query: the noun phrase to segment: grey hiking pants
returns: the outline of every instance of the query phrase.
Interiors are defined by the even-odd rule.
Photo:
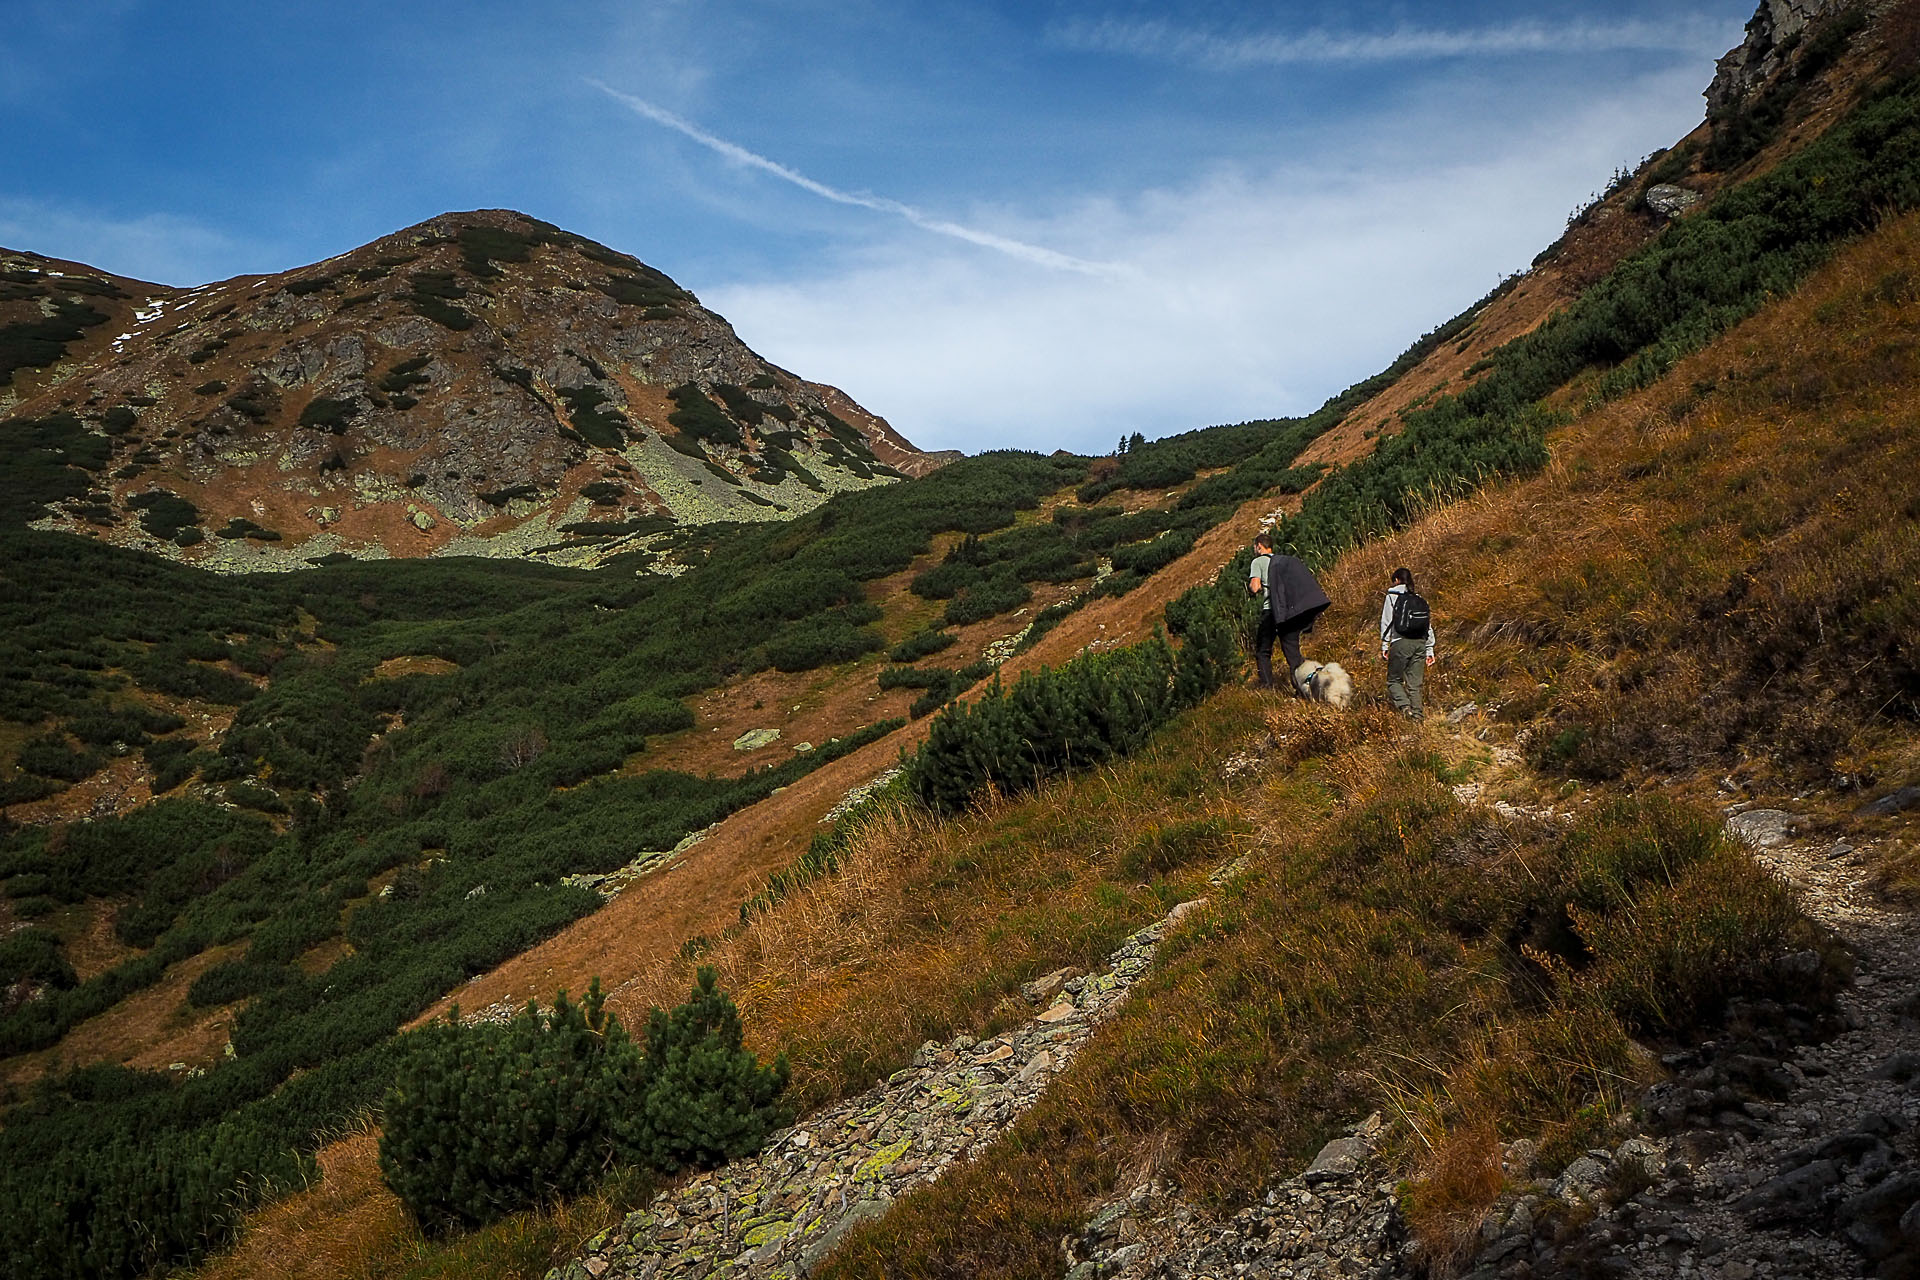
[[[1402,639],[1391,641],[1387,663],[1387,686],[1390,699],[1394,708],[1416,719],[1423,717],[1423,690],[1427,641],[1423,639]]]

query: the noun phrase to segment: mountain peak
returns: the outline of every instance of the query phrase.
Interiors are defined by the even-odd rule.
[[[50,512],[43,523],[232,570],[292,568],[333,556],[514,555],[580,566],[651,547],[675,525],[785,518],[840,492],[938,465],[837,389],[809,382],[758,357],[687,289],[637,258],[511,209],[447,212],[311,266],[180,290],[108,282],[125,305],[94,320],[16,400],[20,418],[66,413],[111,441],[112,461],[95,490]]]

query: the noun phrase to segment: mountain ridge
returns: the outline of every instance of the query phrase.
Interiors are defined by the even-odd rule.
[[[582,568],[650,548],[671,530],[721,521],[787,519],[836,493],[930,470],[951,455],[923,453],[837,388],[810,382],[753,354],[726,323],[668,277],[634,258],[510,210],[441,214],[313,265],[182,289],[122,280],[79,265],[0,250],[15,290],[87,287],[116,304],[105,314],[63,297],[52,305],[88,324],[10,392],[14,416],[31,420],[67,415],[109,442],[112,471],[93,491],[51,511],[40,524],[225,570],[295,569],[331,556],[508,555]]]

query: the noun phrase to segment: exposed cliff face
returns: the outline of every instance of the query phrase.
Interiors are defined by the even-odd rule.
[[[840,492],[938,465],[837,389],[808,382],[763,360],[688,292],[640,261],[514,212],[486,211],[442,216],[308,268],[180,290],[69,272],[28,255],[9,255],[12,308],[31,307],[79,334],[47,368],[16,373],[14,417],[70,413],[114,442],[110,483],[52,515],[47,523],[229,569],[297,567],[323,555],[515,554],[585,565],[646,544],[677,525],[788,517]],[[113,306],[80,311],[96,295]]]
[[[1710,113],[1717,113],[1736,103],[1783,68],[1794,45],[1817,19],[1840,10],[1856,7],[1862,0],[1763,0],[1753,17],[1748,22],[1744,41],[1717,61],[1715,77],[1705,92]]]

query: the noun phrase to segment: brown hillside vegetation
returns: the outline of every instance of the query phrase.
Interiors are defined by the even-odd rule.
[[[1406,861],[1373,844],[1372,874],[1433,875],[1434,865],[1546,865],[1537,837],[1459,808],[1434,778],[1476,777],[1486,789],[1596,815],[1649,781],[1673,795],[1714,796],[1718,777],[1766,795],[1795,786],[1836,831],[1870,779],[1910,780],[1920,763],[1910,720],[1850,682],[1875,664],[1905,663],[1890,679],[1911,699],[1915,676],[1902,634],[1920,621],[1917,442],[1909,426],[1920,390],[1909,288],[1920,223],[1908,217],[1840,259],[1791,301],[1754,318],[1644,393],[1586,415],[1557,438],[1547,474],[1436,513],[1401,535],[1348,556],[1333,575],[1332,635],[1368,633],[1372,598],[1395,563],[1418,565],[1442,615],[1440,706],[1475,697],[1494,714],[1485,738],[1511,737],[1541,772],[1475,769],[1476,739],[1430,730],[1412,753],[1380,722],[1350,721],[1319,768],[1272,779],[1248,810],[1261,815],[1249,881],[1043,1101],[1005,1142],[958,1176],[916,1195],[845,1250],[835,1275],[1030,1275],[1098,1189],[1152,1169],[1233,1203],[1278,1159],[1304,1157],[1337,1119],[1380,1106],[1417,1120],[1405,1155],[1435,1180],[1410,1206],[1438,1256],[1471,1231],[1497,1183],[1467,1195],[1447,1171],[1494,1135],[1582,1146],[1582,1126],[1603,1123],[1611,1092],[1641,1069],[1618,1025],[1638,1036],[1678,1031],[1641,1011],[1616,1024],[1571,1007],[1548,1016],[1487,1005],[1488,992],[1452,987],[1441,939],[1406,923],[1390,948],[1371,952],[1386,925],[1320,900],[1323,879],[1385,831]],[[1745,956],[1765,955],[1764,937],[1798,929],[1777,888],[1742,859],[1713,856],[1673,887],[1715,918],[1681,922],[1688,908],[1674,897],[1640,912],[1639,943],[1671,927]],[[1798,668],[1769,670],[1768,655],[1843,599],[1885,601],[1868,633],[1819,636]],[[1618,978],[1599,976],[1612,962],[1597,943],[1599,986],[1647,982],[1646,958],[1622,959]],[[1452,891],[1428,881],[1403,896],[1373,881],[1376,903],[1445,901]],[[1263,1014],[1246,1006],[1274,989],[1310,1006]],[[1315,740],[1290,708],[1275,722],[1276,738]],[[1685,976],[1667,971],[1648,989],[1684,1001]],[[1629,946],[1636,935],[1598,931],[1594,937]]]
[[[833,1275],[1043,1275],[1095,1196],[1153,1171],[1229,1206],[1350,1118],[1376,1107],[1401,1117],[1401,1157],[1423,1177],[1408,1206],[1436,1260],[1469,1235],[1493,1187],[1467,1176],[1495,1137],[1540,1136],[1549,1155],[1588,1146],[1648,1062],[1643,1045],[1690,1034],[1774,947],[1822,945],[1774,883],[1712,836],[1714,799],[1791,791],[1827,830],[1846,831],[1862,790],[1912,779],[1920,764],[1910,719],[1915,677],[1908,638],[1920,623],[1920,459],[1911,425],[1920,409],[1920,218],[1904,217],[1846,251],[1791,298],[1755,316],[1639,394],[1589,407],[1575,385],[1545,473],[1433,512],[1404,533],[1348,554],[1325,579],[1336,600],[1308,652],[1348,660],[1371,699],[1380,679],[1372,628],[1388,569],[1410,563],[1438,610],[1441,660],[1428,689],[1437,709],[1479,705],[1456,726],[1408,727],[1370,709],[1346,717],[1235,691],[1186,716],[1141,757],[941,826],[903,816],[870,826],[835,875],[797,892],[701,952],[739,999],[755,1047],[789,1052],[802,1096],[812,1101],[856,1090],[902,1062],[922,1040],[1020,1017],[1019,983],[1060,966],[1086,967],[1127,930],[1204,888],[1205,872],[1240,856],[1246,872],[1176,939],[1161,969],[1006,1141],[850,1239]],[[609,1219],[610,1206],[515,1219],[443,1251],[417,1241],[372,1177],[370,1146],[330,1153],[326,1180],[283,1206],[208,1275],[451,1274],[530,1275]],[[1629,858],[1648,841],[1693,852],[1636,890],[1637,931],[1583,925],[1589,955],[1578,973],[1519,969],[1461,921],[1496,919],[1585,857]],[[623,1014],[680,997],[696,960],[677,953],[687,922],[654,930],[619,901],[575,930],[609,926],[602,958],[624,962]],[[893,749],[879,743],[746,815],[742,828],[778,808],[821,807]],[[1169,579],[1199,580],[1245,535],[1223,526]],[[742,868],[709,908],[724,925],[754,879]],[[345,1215],[304,1229],[318,1197],[338,1197]],[[1087,644],[1092,610],[1057,645]],[[744,845],[723,827],[698,853]],[[1573,828],[1525,815],[1570,813]],[[812,827],[796,812],[787,841]]]
[[[1571,213],[1566,234],[1537,257],[1531,269],[1503,286],[1460,335],[1443,344],[1302,453],[1302,462],[1346,463],[1369,452],[1373,438],[1398,431],[1405,413],[1472,382],[1476,365],[1498,347],[1534,329],[1664,229],[1669,219],[1648,206],[1647,193],[1657,184],[1678,184],[1706,199],[1739,182],[1768,171],[1841,120],[1885,71],[1911,67],[1920,49],[1920,11],[1908,4],[1887,15],[1861,38],[1869,47],[1866,56],[1845,57],[1819,70],[1803,84],[1790,84],[1798,63],[1787,55],[1770,79],[1754,87],[1749,96],[1758,99],[1775,86],[1791,101],[1782,128],[1750,157],[1721,172],[1705,166],[1715,128],[1706,121],[1672,147],[1653,153],[1589,204]]]

